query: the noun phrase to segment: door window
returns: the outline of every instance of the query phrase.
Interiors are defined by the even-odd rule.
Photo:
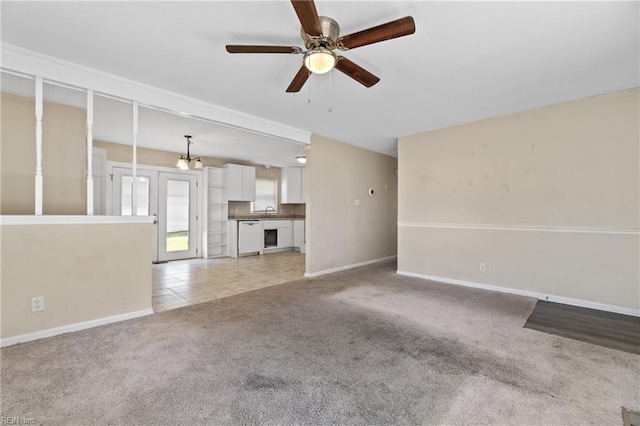
[[[190,182],[167,179],[166,216],[166,252],[181,251],[189,250],[189,234],[190,200],[189,196],[190,190]]]
[[[137,183],[137,216],[146,216],[150,215],[150,183],[148,177],[142,177],[138,176],[136,179]],[[132,216],[132,208],[133,176],[122,176],[121,181],[121,215]]]

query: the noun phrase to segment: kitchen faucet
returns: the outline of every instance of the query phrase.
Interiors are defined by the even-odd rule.
[[[265,214],[269,212],[268,211],[269,209],[273,210],[274,213],[276,213],[276,209],[272,206],[267,206],[264,211]]]

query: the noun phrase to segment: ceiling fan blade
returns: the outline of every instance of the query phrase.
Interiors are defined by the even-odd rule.
[[[265,53],[288,54],[298,54],[302,52],[301,48],[294,46],[280,46],[258,45],[227,45],[226,48],[227,52],[232,53]]]
[[[387,40],[412,34],[415,32],[415,23],[411,15],[403,18],[374,27],[354,33],[346,35],[338,39],[338,47],[342,50],[351,49]]]
[[[313,0],[290,0],[293,6],[305,33],[311,36],[322,36],[322,30],[315,4]]]
[[[371,87],[380,81],[378,77],[351,61],[344,57],[338,55],[338,61],[335,68],[367,87]]]
[[[287,93],[294,93],[299,91],[303,86],[311,73],[303,64],[289,86],[286,90]]]

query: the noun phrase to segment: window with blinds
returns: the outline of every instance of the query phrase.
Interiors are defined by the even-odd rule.
[[[255,201],[251,203],[251,212],[256,213],[264,213],[268,206],[269,207],[268,212],[277,212],[277,195],[278,179],[274,178],[256,178],[256,197]]]

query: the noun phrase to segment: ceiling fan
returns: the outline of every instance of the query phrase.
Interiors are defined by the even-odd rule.
[[[415,33],[415,23],[411,16],[406,17],[348,35],[340,36],[340,27],[334,19],[318,15],[315,5],[313,0],[290,0],[301,23],[301,36],[307,50],[294,46],[248,45],[227,45],[226,50],[230,53],[303,54],[303,64],[285,92],[298,92],[304,85],[311,73],[323,74],[335,68],[367,87],[375,85],[381,79],[343,56],[334,54],[335,49],[345,51],[359,47]]]

